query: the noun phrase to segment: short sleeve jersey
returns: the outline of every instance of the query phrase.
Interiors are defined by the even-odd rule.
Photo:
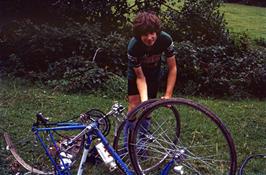
[[[163,53],[165,54],[166,58],[172,57],[174,54],[174,47],[172,39],[170,35],[163,31],[158,35],[158,36],[153,46],[148,47],[140,40],[134,37],[129,41],[128,48],[128,79],[132,79],[130,80],[136,79],[136,76],[133,68],[139,67],[141,66],[145,76],[148,79],[158,79],[160,75],[161,60],[162,54]]]

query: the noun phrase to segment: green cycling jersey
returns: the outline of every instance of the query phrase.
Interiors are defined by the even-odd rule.
[[[167,58],[172,57],[174,54],[174,47],[173,42],[171,36],[167,33],[163,31],[161,31],[158,35],[154,45],[149,47],[144,44],[141,40],[134,37],[129,41],[128,48],[128,79],[132,80],[136,79],[136,76],[134,71],[133,68],[141,66],[145,76],[148,79],[158,79],[160,75],[160,71],[162,55],[164,53],[166,57]]]

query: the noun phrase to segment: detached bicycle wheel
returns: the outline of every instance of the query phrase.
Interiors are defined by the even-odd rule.
[[[127,121],[123,121],[118,127],[116,130],[113,143],[113,147],[121,158],[127,165],[131,170],[133,169],[128,153],[128,148],[127,146],[128,140],[125,140],[124,137],[128,137],[129,136],[124,136],[124,132],[123,132],[126,122]],[[127,118],[129,118],[133,120],[135,119],[136,120],[142,112],[145,109],[151,104],[158,100],[159,99],[151,99],[149,100],[144,102],[139,105],[135,108],[129,113],[128,112]],[[123,171],[122,167],[117,163],[121,171]]]
[[[232,137],[219,118],[213,113],[205,107],[187,99],[177,98],[176,99],[162,100],[156,102],[147,107],[136,123],[134,129],[130,130],[129,143],[129,151],[132,165],[137,175],[148,174],[156,174],[166,168],[166,165],[173,160],[175,161],[168,173],[169,174],[176,174],[181,172],[186,175],[235,175],[237,166],[236,152]],[[169,110],[169,107],[177,109],[179,114],[180,128],[176,128],[176,119]],[[150,124],[151,125],[144,129],[142,127],[142,122],[147,118],[151,118]],[[153,171],[147,171],[147,167],[154,167]],[[176,134],[180,131],[180,134]]]

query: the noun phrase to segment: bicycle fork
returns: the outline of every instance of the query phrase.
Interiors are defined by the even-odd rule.
[[[92,140],[92,139],[91,135],[87,136],[90,138],[86,139],[87,140],[85,146],[84,144],[84,148],[82,156],[79,167],[77,175],[82,175],[83,171],[84,171],[85,167],[86,160],[88,156],[89,150]]]

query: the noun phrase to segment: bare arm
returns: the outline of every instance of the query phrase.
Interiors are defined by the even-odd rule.
[[[167,99],[172,97],[175,84],[177,75],[177,68],[176,63],[175,56],[173,56],[168,58],[167,59],[168,71],[167,84],[165,93],[163,97],[161,97]]]
[[[148,96],[147,87],[146,79],[143,72],[141,67],[136,67],[138,68],[134,68],[134,69],[136,76],[136,82],[137,86],[140,96],[141,102],[143,102],[147,100],[148,100]]]

